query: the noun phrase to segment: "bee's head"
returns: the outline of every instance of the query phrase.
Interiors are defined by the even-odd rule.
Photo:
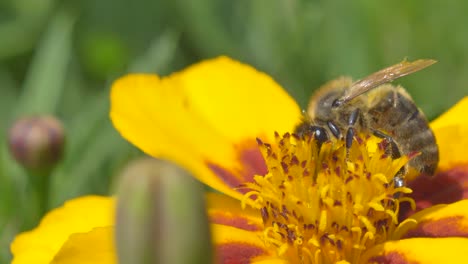
[[[326,84],[319,89],[317,91],[312,97],[309,103],[307,111],[312,118],[316,120],[320,120],[324,121],[333,120],[335,116],[335,112],[339,110],[340,106],[337,100],[342,97],[344,93],[346,88],[350,86],[352,82],[352,79],[343,77],[332,81]]]

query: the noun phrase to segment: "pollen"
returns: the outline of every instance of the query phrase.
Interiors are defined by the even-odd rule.
[[[351,147],[347,148],[342,140],[329,141],[319,145],[312,136],[300,137],[293,134],[280,135],[275,133],[275,142],[271,144],[256,140],[268,167],[268,174],[255,176],[254,181],[243,186],[249,190],[244,197],[243,205],[250,205],[259,210],[264,224],[263,239],[266,244],[276,250],[278,256],[292,263],[358,263],[361,255],[372,246],[390,240],[396,231],[403,223],[398,223],[398,213],[401,202],[408,202],[414,205],[414,201],[405,195],[412,192],[408,187],[395,188],[392,180],[405,166],[411,158],[406,156],[396,159],[388,155],[387,142],[370,135],[362,134],[357,135]]]

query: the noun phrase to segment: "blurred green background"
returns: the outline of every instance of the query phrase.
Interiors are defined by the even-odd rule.
[[[52,113],[61,119],[68,134],[65,157],[51,176],[50,207],[56,207],[67,199],[88,193],[108,194],[116,174],[128,160],[141,154],[114,131],[108,119],[108,92],[112,80],[128,72],[155,72],[165,75],[202,59],[224,54],[250,64],[274,77],[304,108],[311,92],[326,81],[341,75],[348,75],[358,78],[405,59],[432,58],[440,62],[424,71],[397,81],[406,88],[431,120],[468,93],[468,1],[406,1],[402,0],[388,1],[362,0],[355,1],[257,0],[137,0],[133,1],[109,0],[56,1],[52,0],[0,0],[0,131],[1,135],[0,170],[0,263],[6,263],[10,258],[8,245],[16,233],[37,225],[38,211],[26,173],[8,155],[6,137],[8,128],[16,118],[27,114]]]

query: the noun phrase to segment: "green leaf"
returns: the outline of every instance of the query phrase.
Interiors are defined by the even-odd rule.
[[[16,110],[16,115],[25,114],[54,113],[64,87],[67,76],[68,65],[71,58],[72,34],[75,17],[65,12],[58,12],[52,20],[50,25],[37,49],[23,85],[23,93],[21,96],[20,101]]]
[[[166,31],[166,32],[154,39],[151,43],[147,51],[139,57],[137,57],[130,67],[130,72],[151,73],[157,72],[160,73],[166,71],[168,67],[171,63],[175,56],[176,51],[178,46],[179,34],[173,31]]]

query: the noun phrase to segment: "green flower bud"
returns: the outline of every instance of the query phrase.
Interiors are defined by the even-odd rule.
[[[22,118],[16,121],[10,129],[9,134],[9,148],[12,155],[16,160],[20,164],[26,168],[35,172],[44,172],[48,173],[58,162],[62,158],[65,140],[63,127],[60,121],[51,116],[37,116]]]
[[[117,248],[119,263],[124,264],[145,263],[198,264],[213,263],[211,238],[205,204],[203,186],[185,171],[179,167],[169,162],[150,158],[146,158],[132,162],[122,174],[119,185],[118,194],[116,229]]]

